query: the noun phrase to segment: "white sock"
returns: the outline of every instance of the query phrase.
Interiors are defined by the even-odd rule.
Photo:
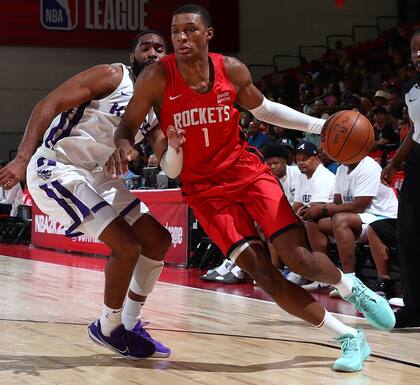
[[[223,275],[227,273],[228,271],[232,271],[231,270],[234,266],[233,262],[227,259],[226,258],[223,262],[216,270],[219,275]]]
[[[350,275],[355,276],[355,273],[350,273],[344,274],[344,273],[340,271],[341,273],[341,278],[340,282],[336,285],[335,286],[336,288],[339,292],[342,297],[347,297],[352,294],[353,288],[353,280],[349,277]]]
[[[343,335],[348,334],[355,336],[357,335],[357,330],[346,325],[340,321],[332,315],[325,309],[325,315],[323,320],[320,325],[314,326],[322,330],[327,330],[332,333],[335,338],[337,338]]]
[[[104,304],[102,312],[100,319],[101,329],[102,334],[105,336],[110,336],[111,332],[118,326],[122,323],[121,318],[121,309],[114,309],[110,308]]]
[[[244,275],[244,274],[242,270],[239,266],[235,265],[235,266],[236,267],[232,268],[231,273],[238,279],[243,279]]]
[[[127,330],[132,330],[139,319],[140,319],[143,306],[145,302],[136,301],[132,299],[127,296],[123,307],[122,316],[122,322]]]

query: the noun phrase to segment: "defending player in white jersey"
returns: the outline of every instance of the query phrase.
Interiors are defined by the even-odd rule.
[[[162,35],[158,31],[148,30],[142,32],[134,39],[130,55],[131,68],[121,64],[99,65],[77,74],[52,91],[36,105],[29,120],[16,157],[0,174],[0,183],[9,188],[23,178],[26,167],[28,187],[33,199],[43,212],[60,221],[67,229],[65,234],[72,237],[82,232],[97,237],[109,246],[112,252],[105,270],[104,307],[100,319],[90,324],[88,330],[90,337],[96,342],[113,350],[121,355],[136,358],[153,356],[166,357],[171,353],[168,348],[152,338],[143,328],[139,315],[147,295],[152,291],[163,267],[163,259],[171,243],[170,233],[149,213],[147,207],[126,188],[122,180],[106,175],[106,162],[114,150],[113,138],[115,130],[133,93],[133,85],[142,68],[157,61],[166,54],[166,44]],[[141,130],[144,135],[158,123],[152,110],[141,126]],[[155,151],[164,160],[166,153],[162,156],[160,149],[167,148],[166,140],[160,143],[159,130],[153,130]],[[43,135],[42,145],[32,155]],[[129,288],[128,294],[123,309],[123,302]]]

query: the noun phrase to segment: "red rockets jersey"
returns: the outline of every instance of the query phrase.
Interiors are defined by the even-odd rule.
[[[167,76],[164,99],[160,114],[160,121],[162,129],[165,134],[169,125],[185,130],[186,141],[183,148],[183,168],[181,174],[181,182],[186,183],[202,180],[217,174],[231,166],[236,161],[247,144],[243,137],[243,133],[239,124],[239,113],[233,106],[236,99],[236,92],[226,73],[223,55],[210,53],[214,68],[214,84],[211,90],[203,94],[198,93],[190,88],[183,79],[177,67],[175,55],[171,54],[161,60],[165,67]]]

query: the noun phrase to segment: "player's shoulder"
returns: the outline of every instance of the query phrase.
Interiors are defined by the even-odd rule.
[[[234,57],[228,56],[224,56],[223,58],[225,67],[228,72],[232,71],[235,72],[242,71],[246,71],[247,67],[243,62],[238,59]]]
[[[98,76],[111,77],[122,77],[124,72],[124,65],[121,63],[114,63],[112,64],[101,64],[94,66],[87,70],[86,71],[86,72],[90,71]]]
[[[224,63],[226,71],[228,75],[232,82],[237,83],[241,83],[250,79],[250,74],[246,65],[238,59],[234,57],[228,56],[224,56]]]

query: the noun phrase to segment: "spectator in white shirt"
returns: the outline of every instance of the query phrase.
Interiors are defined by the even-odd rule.
[[[317,251],[326,251],[328,247],[328,234],[335,238],[340,259],[344,273],[355,274],[355,243],[358,239],[361,243],[367,241],[367,229],[369,224],[375,221],[386,218],[397,218],[398,201],[393,190],[381,183],[380,178],[382,169],[376,161],[369,157],[365,157],[360,162],[349,165],[342,165],[337,169],[334,199],[334,203],[315,205],[301,211],[301,215],[304,220],[315,221],[317,225],[308,227],[308,235],[312,248]]]
[[[296,186],[293,208],[299,217],[301,214],[302,210],[315,204],[329,203],[333,201],[335,181],[335,175],[327,169],[322,164],[318,149],[313,143],[306,141],[301,141],[296,148],[296,163],[301,173]],[[291,272],[287,277],[288,280],[300,285],[309,284],[308,280],[293,272]]]
[[[317,147],[312,143],[303,140],[296,148],[296,163],[301,173],[296,187],[293,207],[299,216],[301,210],[306,206],[310,206],[316,203],[328,203],[333,201],[335,181],[335,175],[323,166],[321,161]]]
[[[293,204],[296,186],[301,173],[296,165],[288,165],[287,163],[289,156],[289,150],[283,145],[274,143],[266,146],[261,150],[266,163],[271,170],[273,174],[277,177],[283,188],[283,190],[290,204]]]

